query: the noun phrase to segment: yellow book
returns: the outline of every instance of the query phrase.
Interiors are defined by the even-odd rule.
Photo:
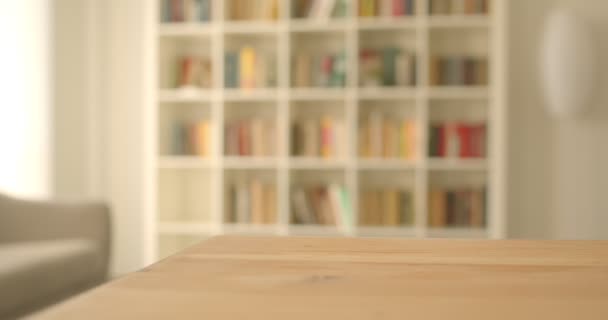
[[[240,52],[240,59],[239,63],[240,69],[240,87],[244,89],[251,89],[255,87],[255,74],[256,56],[255,49],[247,46],[242,48]]]
[[[383,201],[384,212],[383,213],[383,224],[387,226],[395,226],[399,225],[399,191],[392,189],[384,191],[382,195],[383,197],[382,201]]]
[[[264,211],[263,186],[261,182],[257,180],[253,180],[250,185],[250,210],[251,222],[254,224],[263,224],[265,221],[264,215]]]
[[[210,134],[211,130],[209,121],[203,120],[196,124],[196,147],[195,145],[197,155],[202,157],[209,156],[210,152]]]
[[[406,127],[407,132],[406,136],[407,144],[407,158],[413,161],[416,157],[416,142],[417,138],[416,131],[416,123],[412,120],[408,121]]]
[[[277,212],[276,201],[276,189],[274,185],[266,185],[264,188],[264,224],[272,224],[276,223]]]
[[[399,131],[399,144],[400,142],[399,151],[399,155],[401,158],[408,159],[410,158],[409,151],[409,141],[408,136],[409,132],[408,125],[408,121],[403,121]]]
[[[359,138],[358,136],[359,144],[359,156],[364,158],[368,158],[372,155],[370,155],[369,140],[369,130],[367,125],[366,125],[359,127],[358,132]]]

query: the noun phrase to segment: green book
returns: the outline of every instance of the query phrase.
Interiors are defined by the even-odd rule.
[[[346,83],[346,56],[345,52],[341,52],[341,53],[335,56],[333,61],[332,70],[330,78],[330,87],[344,87]]]
[[[384,48],[381,53],[382,57],[382,84],[385,86],[392,86],[396,85],[396,60],[399,53],[399,49],[395,48]]]
[[[351,204],[351,200],[350,196],[348,192],[345,188],[341,188],[340,196],[343,216],[342,217],[343,224],[345,227],[350,229],[354,226],[354,222],[353,211]]]

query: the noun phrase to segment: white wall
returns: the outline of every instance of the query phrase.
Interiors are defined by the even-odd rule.
[[[50,69],[49,28],[50,24],[49,5],[48,1],[36,0],[23,0],[19,1],[0,1],[0,41],[3,45],[0,53],[0,191],[28,197],[40,197],[49,195],[51,179],[49,165],[51,156],[49,120],[50,110],[50,96],[49,83]]]
[[[514,237],[597,238],[608,238],[608,158],[608,89],[608,66],[603,58],[598,69],[602,75],[598,80],[599,93],[589,113],[581,117],[572,119],[553,119],[544,109],[540,88],[539,69],[539,47],[544,18],[553,6],[560,5],[571,8],[592,24],[598,49],[598,57],[608,57],[608,2],[604,0],[563,0],[510,0],[510,85],[509,206],[509,235]]]

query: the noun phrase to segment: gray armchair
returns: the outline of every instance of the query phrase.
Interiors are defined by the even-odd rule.
[[[10,319],[24,315],[99,284],[107,278],[110,244],[110,217],[108,207],[102,204],[82,204],[19,200],[0,194],[0,319]]]

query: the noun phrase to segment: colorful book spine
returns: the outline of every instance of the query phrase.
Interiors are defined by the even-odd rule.
[[[336,226],[342,228],[350,228],[352,225],[352,220],[353,214],[350,203],[350,198],[346,189],[338,184],[310,186],[305,188],[297,188],[293,193],[291,198],[293,211],[291,222],[298,224],[315,224]]]
[[[244,89],[253,89],[256,85],[256,67],[255,69],[256,61],[256,54],[255,50],[251,47],[243,47],[240,51],[239,69],[240,71],[240,87]]]
[[[385,188],[377,188],[365,189],[360,193],[359,210],[359,219],[358,224],[361,226],[398,226],[413,225],[415,220],[413,201],[413,193],[409,190],[405,190],[401,187],[389,187]]]
[[[474,158],[482,158],[486,156],[486,146],[487,142],[486,131],[486,125],[477,123],[449,122],[451,123],[437,123],[430,126],[429,131],[429,156],[434,157]]]
[[[226,88],[237,88],[240,82],[238,69],[240,71],[239,62],[239,58],[236,52],[227,52],[225,55],[225,69],[224,80]]]
[[[451,188],[433,187],[429,194],[429,226],[434,228],[453,227],[473,227],[480,228],[485,226],[487,213],[486,210],[487,201],[486,196],[486,187],[471,187]]]

